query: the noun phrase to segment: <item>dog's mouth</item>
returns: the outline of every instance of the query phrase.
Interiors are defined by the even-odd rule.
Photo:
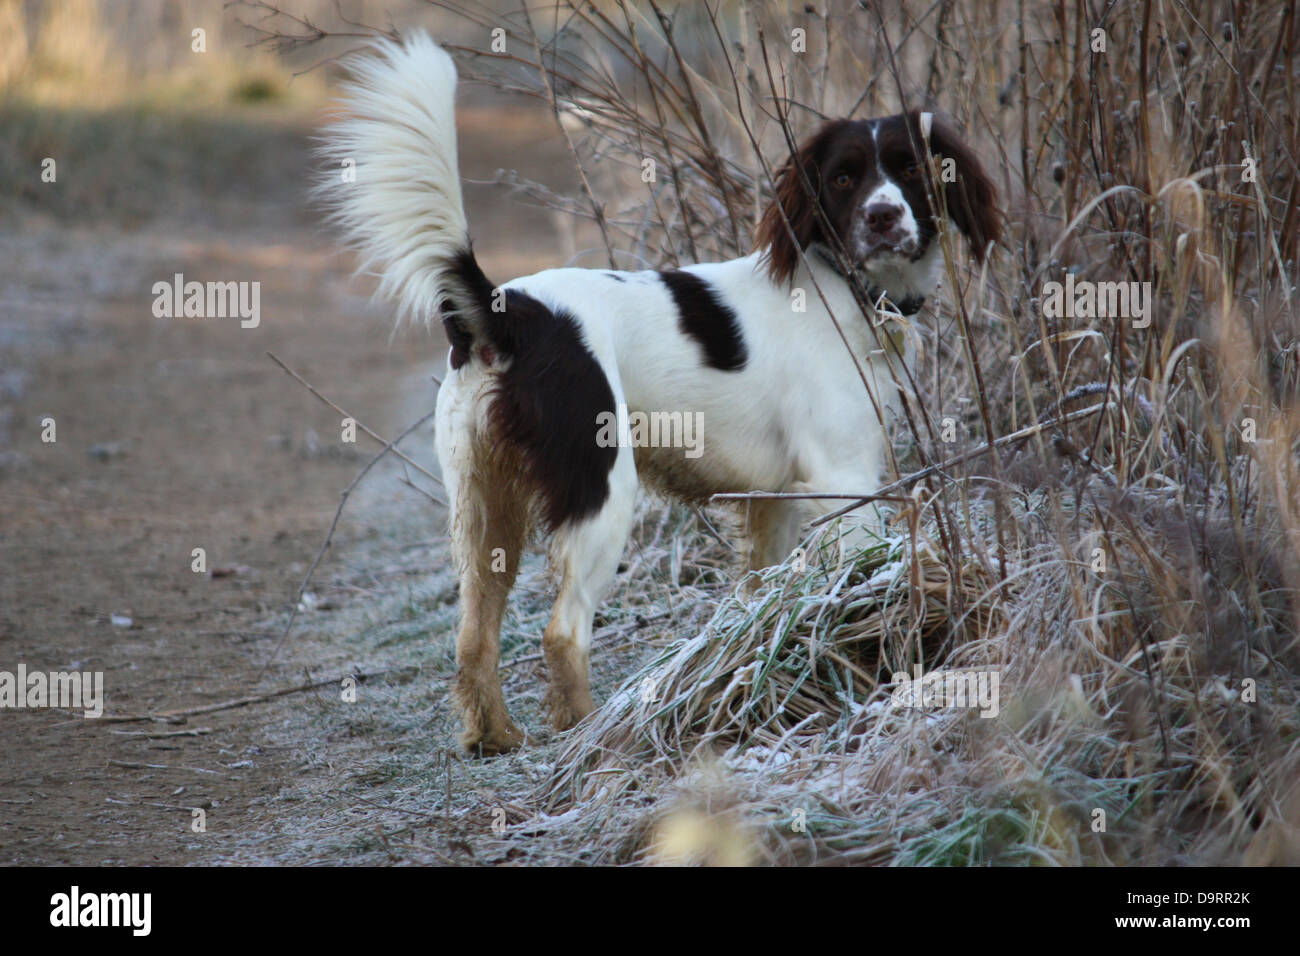
[[[892,233],[876,234],[867,239],[861,258],[864,263],[887,257],[903,258],[910,261],[916,259],[921,254],[921,243],[914,234]]]

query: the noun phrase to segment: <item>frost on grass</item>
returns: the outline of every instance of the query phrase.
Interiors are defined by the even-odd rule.
[[[1300,862],[1300,700],[1296,594],[1300,592],[1300,307],[1296,295],[1295,162],[1282,118],[1300,112],[1295,49],[1277,44],[1279,11],[1265,3],[1239,9],[1227,36],[1189,7],[1170,8],[1158,35],[1143,36],[1142,5],[1114,6],[1106,30],[1151,55],[1094,55],[1077,47],[1074,22],[1050,4],[939,4],[828,4],[797,57],[772,43],[790,27],[786,4],[747,3],[739,20],[687,4],[667,23],[628,8],[609,18],[566,1],[563,38],[538,33],[527,9],[501,19],[512,57],[461,56],[463,75],[538,97],[559,121],[583,188],[569,197],[509,175],[501,180],[573,221],[574,264],[658,269],[748,253],[753,219],[771,197],[771,169],[826,116],[888,116],[930,90],[1000,174],[1005,239],[978,268],[960,246],[944,242],[943,291],[917,320],[906,415],[895,424],[898,474],[931,469],[902,493],[887,538],[859,552],[819,538],[802,570],[788,564],[737,585],[736,556],[698,516],[680,508],[647,508],[598,622],[593,664],[598,710],[573,731],[495,763],[451,764],[451,800],[438,754],[455,727],[440,691],[427,689],[421,731],[401,737],[410,805],[447,817],[402,858],[466,861],[457,840],[494,860],[609,862],[863,862],[891,864]],[[895,706],[889,680],[916,667],[998,673],[999,715],[982,719],[973,708]],[[540,674],[526,661],[544,621],[548,586],[540,576],[516,596],[504,637],[510,707],[536,728]],[[1150,281],[1152,307],[1142,320],[1047,315],[1043,287],[1069,274],[1084,282]],[[1240,54],[1275,51],[1259,90],[1228,82]],[[485,820],[499,804],[511,825],[497,835]],[[999,439],[994,452],[953,460]]]

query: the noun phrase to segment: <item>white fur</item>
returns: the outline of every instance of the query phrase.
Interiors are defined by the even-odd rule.
[[[347,117],[334,125],[321,152],[328,165],[315,190],[350,244],[361,252],[361,270],[374,269],[382,277],[376,295],[397,300],[400,316],[430,322],[449,286],[446,279],[450,256],[467,247],[468,237],[457,160],[454,100],[457,78],[453,59],[425,33],[409,34],[401,44],[383,39],[372,44],[371,55],[356,58],[350,65],[353,79],[342,88]],[[355,181],[346,181],[345,161],[354,162]]]
[[[880,204],[894,207],[899,212],[899,220],[895,227],[901,234],[900,244],[910,242],[914,244],[919,243],[919,225],[911,208],[898,185],[887,178],[883,183],[871,192],[860,204],[859,215],[854,222],[851,251],[859,261],[867,257],[867,239],[865,225],[866,210],[873,205]],[[916,249],[917,245],[911,245],[911,249]]]

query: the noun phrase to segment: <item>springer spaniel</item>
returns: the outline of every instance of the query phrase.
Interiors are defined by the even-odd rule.
[[[381,40],[357,65],[344,97],[348,115],[334,130],[323,154],[346,168],[355,162],[355,181],[328,183],[326,199],[347,236],[382,276],[380,291],[423,320],[439,312],[451,346],[448,375],[437,397],[437,450],[451,504],[451,533],[462,602],[455,692],[464,720],[463,746],[487,754],[516,748],[524,738],[508,714],[498,677],[500,625],[522,552],[534,531],[550,536],[549,557],[562,582],[542,643],[549,676],[548,710],[555,729],[568,729],[593,709],[587,667],[594,609],[614,578],[632,523],[638,479],[667,495],[699,503],[720,492],[870,489],[883,477],[888,437],[880,412],[897,398],[883,350],[840,265],[851,263],[874,302],[913,315],[935,288],[943,254],[936,238],[942,209],[981,260],[1000,233],[994,186],[973,153],[952,130],[926,112],[826,123],[778,172],[775,199],[761,222],[757,252],[743,258],[659,272],[572,268],[551,269],[496,286],[482,273],[472,250],[457,171],[453,60],[426,35],[417,32],[398,43]],[[779,563],[797,546],[800,523],[832,502],[751,500],[744,509],[750,569]],[[661,423],[694,422],[703,428],[686,449],[635,439],[628,423],[640,413]],[[925,143],[943,169],[941,206],[933,203],[924,148]]]

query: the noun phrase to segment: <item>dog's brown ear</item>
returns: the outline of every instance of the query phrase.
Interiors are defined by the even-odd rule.
[[[945,201],[949,218],[968,239],[978,261],[983,261],[990,242],[997,242],[1001,235],[1001,215],[998,207],[996,186],[976,154],[950,123],[937,115],[914,110],[909,114],[915,131],[922,135],[924,118],[928,116],[930,152],[939,159],[939,177],[944,186]],[[944,160],[951,160],[952,164],[945,164]]]
[[[757,245],[764,251],[767,270],[774,284],[782,285],[790,281],[798,265],[800,249],[805,249],[819,235],[819,223],[816,209],[821,190],[821,163],[826,145],[846,124],[845,120],[830,121],[801,145],[796,154],[782,165],[775,177],[775,196],[765,211],[757,230]]]

